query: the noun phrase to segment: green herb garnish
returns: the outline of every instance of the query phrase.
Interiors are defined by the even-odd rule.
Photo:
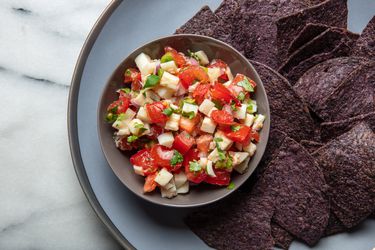
[[[168,62],[173,60],[173,56],[171,52],[168,52],[166,53],[162,56],[160,60],[162,64],[163,63]]]
[[[221,102],[217,100],[212,100],[212,101],[215,105],[216,108],[220,110],[224,107],[223,106]]]
[[[199,57],[193,52],[189,50],[188,49],[188,53],[191,58],[194,58],[199,64],[200,60]]]
[[[232,125],[230,126],[231,130],[231,131],[236,132],[240,130],[241,126],[237,125]]]
[[[131,143],[132,142],[136,141],[138,138],[138,136],[132,135],[127,138],[127,142]]]
[[[174,154],[170,161],[170,164],[173,166],[177,165],[178,163],[182,163],[183,161],[183,156],[176,150],[174,150]]]
[[[160,81],[160,77],[157,75],[151,75],[149,76],[148,76],[145,84],[143,88],[145,89],[146,88],[150,88],[156,86]]]
[[[250,92],[254,92],[254,88],[253,87],[247,78],[246,76],[244,79],[244,80],[241,81],[237,83],[237,85],[243,87],[246,91]]]
[[[231,105],[231,110],[233,111],[237,111],[237,107],[235,102],[232,102]]]
[[[237,99],[240,101],[243,101],[245,98],[245,94],[242,92],[241,91],[238,95]]]
[[[192,111],[188,112],[184,112],[183,111],[182,116],[186,117],[190,119],[193,119],[195,117],[195,113]]]
[[[165,71],[161,68],[159,68],[157,74],[161,79],[162,77],[162,76],[164,72]]]
[[[198,172],[202,170],[202,168],[199,163],[195,160],[194,161],[190,161],[189,164],[189,170],[192,172]]]
[[[222,138],[218,137],[216,138],[214,138],[214,139],[218,153],[219,157],[220,160],[224,160],[225,158],[225,154],[223,150],[221,148],[219,144],[219,142],[222,142],[223,140]]]
[[[221,168],[222,170],[222,168],[229,169],[232,167],[233,163],[232,157],[228,154],[225,155],[223,152],[224,156],[223,158],[220,158],[220,153],[219,155],[220,161],[218,161],[215,163],[215,167],[217,168]]]
[[[188,98],[186,98],[182,101],[185,103],[191,104],[195,104],[195,99],[187,97]]]
[[[113,113],[109,112],[106,116],[105,118],[106,122],[112,123],[116,121],[118,117],[118,115]]]
[[[229,182],[231,183],[227,186],[227,189],[231,190],[235,188],[235,184],[233,182]]]
[[[170,108],[167,108],[163,110],[163,114],[168,115],[166,116],[171,116],[173,112],[173,109],[169,107]]]
[[[120,91],[124,92],[124,93],[128,94],[132,91],[131,90],[130,88],[121,88]]]

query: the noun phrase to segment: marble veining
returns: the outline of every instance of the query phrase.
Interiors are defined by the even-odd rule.
[[[86,200],[75,175],[69,151],[66,122],[67,103],[70,81],[79,52],[93,24],[110,1],[106,0],[57,1],[37,0],[1,0],[0,5],[0,175],[0,250],[39,249],[120,249],[119,245],[109,234],[96,216]]]

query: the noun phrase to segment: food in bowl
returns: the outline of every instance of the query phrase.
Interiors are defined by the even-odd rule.
[[[205,183],[232,188],[231,177],[233,169],[241,174],[246,171],[250,159],[256,151],[256,143],[260,140],[258,131],[263,127],[265,116],[257,113],[257,105],[254,96],[256,89],[256,83],[246,76],[240,73],[233,77],[231,70],[225,62],[219,59],[214,59],[210,61],[205,52],[201,50],[194,52],[189,51],[186,55],[170,47],[165,47],[165,54],[159,59],[151,59],[146,53],[140,53],[135,59],[135,67],[126,69],[124,73],[124,87],[118,90],[119,97],[108,106],[106,119],[116,131],[114,133],[114,142],[117,148],[124,151],[137,150],[130,158],[135,174],[145,176],[144,193],[152,192],[159,186],[162,197],[172,198],[179,194],[188,193],[190,184]]]

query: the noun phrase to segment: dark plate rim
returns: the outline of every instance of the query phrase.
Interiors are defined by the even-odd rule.
[[[81,187],[89,203],[98,217],[110,233],[120,244],[120,245],[126,249],[136,249],[121,233],[108,216],[100,204],[91,186],[82,160],[78,137],[77,120],[77,106],[81,80],[87,59],[96,40],[107,21],[123,0],[112,0],[98,18],[88,35],[81,50],[73,73],[69,95],[67,114],[67,122],[69,142],[71,156],[75,171]]]

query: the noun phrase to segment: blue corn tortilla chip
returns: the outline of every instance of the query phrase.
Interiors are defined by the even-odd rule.
[[[319,64],[313,67],[304,73],[293,87],[297,94],[303,98],[309,105],[313,110],[319,109],[324,103],[330,95],[351,73],[360,67],[363,63],[364,58],[354,57],[343,57],[329,60]]]
[[[212,36],[213,29],[217,24],[219,19],[218,18],[211,10],[208,6],[203,6],[194,16],[178,29],[176,30],[175,34],[187,33],[188,34],[196,34],[201,35]]]
[[[282,63],[287,57],[287,50],[291,42],[295,39],[306,24],[311,23],[319,23],[331,26],[345,28],[347,27],[347,13],[348,13],[346,0],[326,0],[326,1],[288,16],[280,18],[276,23],[277,27],[277,39],[278,55]]]
[[[364,121],[367,122],[370,127],[374,132],[375,130],[375,112],[370,112],[370,113],[358,115],[358,116],[351,117],[347,119],[331,122],[324,122],[320,124],[321,128],[321,137],[322,141],[328,141],[343,134],[348,131],[359,123]]]
[[[323,143],[314,141],[305,140],[301,140],[300,144],[310,153],[313,153],[314,152],[324,145]]]
[[[276,223],[272,221],[271,224],[271,230],[272,236],[274,240],[275,244],[275,246],[280,248],[283,249],[289,249],[290,246],[294,238],[290,233],[281,227]]]
[[[346,228],[351,228],[357,225],[372,213],[375,207],[375,162],[374,158],[375,152],[375,135],[367,123],[361,122],[346,133],[332,140],[312,154],[323,170],[327,182],[330,187],[329,191],[329,195],[331,202],[331,210],[334,214],[342,223]]]
[[[325,101],[320,107],[313,110],[325,121],[335,121],[371,112],[375,111],[375,61],[371,61],[363,65],[362,65],[348,76]]]
[[[370,21],[363,31],[360,37],[357,41],[352,53],[352,55],[357,56],[361,56],[366,57],[372,60],[375,60],[375,15]]]
[[[317,137],[316,132],[316,125],[309,114],[308,107],[294,91],[286,79],[269,67],[258,62],[252,61],[250,60],[262,80],[264,86],[267,93],[271,113],[272,121],[271,129],[277,129],[285,133],[297,141],[306,140],[313,140]]]
[[[328,224],[325,230],[324,235],[324,236],[328,236],[344,232],[348,230],[342,223],[335,215],[335,214],[331,212],[329,216]]]
[[[307,60],[315,55],[328,53],[330,52],[331,57],[345,56],[349,54],[352,47],[359,35],[352,33],[340,28],[329,28],[298,49],[292,54],[289,57],[280,67],[278,71],[289,80],[293,86],[299,78],[303,73],[309,69],[305,66],[297,71],[294,69],[299,66],[300,63]],[[310,60],[309,67],[315,66],[312,62],[320,63],[319,62],[316,57],[314,60]],[[337,48],[340,44],[344,44],[344,49],[337,50]],[[291,74],[292,71],[295,74]],[[336,53],[332,53],[334,51]]]

